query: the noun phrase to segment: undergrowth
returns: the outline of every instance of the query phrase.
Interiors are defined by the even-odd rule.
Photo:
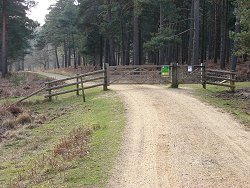
[[[124,117],[124,109],[123,105],[117,96],[112,91],[100,92],[100,88],[86,91],[87,98],[87,102],[83,103],[81,96],[77,97],[73,94],[66,94],[55,99],[51,102],[45,101],[41,103],[37,101],[39,97],[31,101],[24,103],[24,108],[29,108],[33,114],[37,114],[37,118],[30,123],[20,129],[15,130],[9,133],[10,135],[8,139],[0,143],[0,187],[103,187],[108,179],[111,168],[116,155],[117,155],[121,139],[121,135],[125,120]],[[20,121],[25,121],[25,116],[23,116]],[[39,100],[43,100],[41,96]]]

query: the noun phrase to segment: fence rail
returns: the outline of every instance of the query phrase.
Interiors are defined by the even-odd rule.
[[[235,82],[237,81],[236,78],[237,73],[235,72],[220,70],[210,69],[206,69],[205,80],[206,78],[206,84],[215,85],[220,86],[229,87],[232,92],[235,92],[235,87],[236,89]],[[228,82],[230,83],[227,83]]]
[[[101,86],[103,86],[103,90],[107,90],[107,87],[109,83],[108,73],[108,69],[109,69],[107,64],[105,64],[103,70],[100,70],[88,73],[83,74],[79,74],[79,75],[63,79],[55,80],[48,82],[45,83],[46,87],[45,91],[46,90],[49,94],[45,95],[45,98],[49,98],[50,102],[52,99],[52,97],[69,93],[76,92],[76,95],[79,95],[79,91],[82,91],[83,97],[85,102],[85,94],[84,90]],[[64,87],[74,86],[75,84],[76,88],[62,91],[56,91],[59,89],[66,88]],[[101,81],[101,83],[96,83],[96,81]],[[87,83],[89,83],[87,85],[83,85]],[[99,75],[102,74],[101,76]],[[67,81],[68,83],[65,82]],[[80,85],[81,87],[78,86]]]

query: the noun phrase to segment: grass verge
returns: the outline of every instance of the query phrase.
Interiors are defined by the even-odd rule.
[[[0,187],[98,187],[104,187],[112,167],[112,163],[117,154],[121,140],[122,131],[125,123],[124,112],[124,106],[117,96],[112,91],[100,92],[100,88],[86,91],[87,98],[87,102],[83,104],[82,96],[76,97],[75,94],[67,94],[53,100],[53,102],[34,103],[30,102],[26,103],[26,107],[36,114],[42,114],[46,121],[41,123],[25,125],[22,129],[10,132],[9,139],[0,144]]]
[[[247,128],[250,128],[250,99],[242,95],[245,89],[249,90],[250,86],[250,82],[240,82],[236,84],[236,89],[237,87],[236,93],[232,93],[228,91],[225,87],[221,87],[217,86],[207,85],[207,89],[202,89],[201,85],[196,84],[192,84],[182,85],[185,87],[190,87],[194,89],[195,89],[195,95],[199,97],[202,100],[211,104],[215,106],[223,109],[232,114],[243,123],[245,124]]]

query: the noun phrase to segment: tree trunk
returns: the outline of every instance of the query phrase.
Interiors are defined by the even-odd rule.
[[[164,25],[164,20],[163,11],[162,2],[160,5],[160,32],[162,32],[164,26],[163,23]],[[162,65],[164,64],[164,47],[161,47],[159,51],[159,64]]]
[[[68,66],[71,67],[71,49],[72,48],[68,47]]]
[[[64,39],[64,67],[67,68],[68,67],[68,63],[66,62],[68,62],[68,58],[67,47],[66,39]]]
[[[128,65],[130,64],[130,42],[132,37],[131,36],[130,32],[128,30],[126,33],[126,39],[125,43],[126,41],[125,48],[125,64]]]
[[[200,6],[199,4],[199,0],[194,0],[194,38],[193,45],[194,49],[193,50],[192,61],[192,65],[196,65],[199,64],[199,42],[200,36],[199,38],[200,26],[199,14],[200,16],[199,10]]]
[[[75,41],[74,36],[72,33],[72,37],[73,51],[74,63],[74,67],[76,70],[77,66],[77,63],[76,54]]]
[[[187,63],[188,59],[188,44],[189,42],[188,37],[189,39],[189,34],[187,31],[182,37],[182,63],[188,64]],[[188,21],[187,21],[185,26],[185,30],[191,29],[190,28],[190,26]],[[189,7],[187,7],[186,17],[188,20],[189,16]]]
[[[62,62],[61,63],[62,67],[65,67],[65,63],[64,65],[65,61],[65,57],[66,56],[62,55]]]
[[[220,21],[221,15],[220,10],[221,12],[220,7],[220,3],[216,2],[215,7],[215,30],[214,51],[214,63],[217,63],[217,61],[220,55]]]
[[[22,60],[18,61],[16,64],[16,68],[15,66],[16,71],[20,71],[21,69],[21,62],[20,61]]]
[[[114,41],[112,36],[109,36],[109,51],[110,61],[110,65],[114,66],[115,65],[116,65],[115,57],[114,46]],[[112,20],[111,5],[111,0],[107,0],[108,10],[107,9],[108,13],[107,17],[109,24]]]
[[[126,40],[125,37],[126,39],[125,34],[124,24],[122,20],[121,21],[121,65],[125,65],[126,60],[126,56],[125,41]]]
[[[23,71],[24,71],[24,60],[25,58],[23,54],[20,62],[20,70]]]
[[[212,27],[209,28],[208,41],[208,59],[211,60],[214,56],[214,49],[213,51],[214,43],[213,44],[214,40],[213,36],[214,38],[213,32],[214,28]]]
[[[193,21],[194,13],[194,0],[192,0],[191,11],[191,18],[192,18],[190,22],[190,30],[189,35],[188,50],[188,57],[187,64],[190,65],[191,65],[191,62],[193,50],[193,43],[194,29],[193,31],[194,25],[194,19]]]
[[[6,49],[7,51],[6,47],[7,46],[6,44],[7,42],[6,38],[7,32],[7,9],[6,11],[7,0],[2,0],[2,44],[1,61],[1,65],[2,77],[5,77],[6,76],[8,72],[7,62]]]
[[[105,64],[109,64],[110,63],[109,60],[109,44],[107,43],[109,43],[108,39],[105,38],[104,45],[104,60]]]
[[[103,36],[100,36],[100,52],[99,56],[100,54],[99,59],[99,64],[101,68],[103,65],[103,44],[104,46],[103,41]]]
[[[221,0],[221,41],[220,58],[220,67],[221,69],[225,69],[225,65],[226,51],[226,33],[227,13],[226,14],[227,10],[227,4],[226,0]]]
[[[143,38],[141,26],[139,24],[139,65],[142,65],[144,60],[143,47],[143,39],[142,36]],[[159,57],[158,58],[159,60]]]
[[[240,33],[240,4],[239,0],[237,2],[237,4],[236,11],[235,11],[237,15],[236,17],[235,30],[236,34],[239,33]],[[233,57],[232,63],[231,65],[231,69],[232,71],[236,71],[237,62],[238,58],[238,56],[234,54]],[[237,52],[238,48],[238,44],[235,40],[234,42],[234,53]]]
[[[229,35],[229,31],[227,28],[227,33],[226,48],[226,63],[229,63],[230,62],[231,54],[231,50],[232,44],[230,43],[232,43],[230,38]]]
[[[139,65],[140,63],[140,55],[139,48],[140,50],[139,31],[139,20],[137,0],[134,0],[134,5],[133,22],[133,55],[134,65]]]
[[[60,67],[58,55],[57,48],[57,46],[55,46],[55,50],[56,62],[56,66],[59,70]]]
[[[81,66],[81,56],[79,48],[78,47],[77,54],[78,58],[77,59],[78,66]]]
[[[168,59],[167,57],[168,61],[167,59],[169,65],[170,64],[173,62],[173,44],[169,44],[168,47]]]
[[[205,0],[203,0],[202,4],[204,5],[202,5],[203,9],[202,24],[202,33],[201,31],[202,35],[202,40],[201,55],[201,62],[199,63],[203,63],[204,61],[204,59],[206,59],[205,53],[206,49],[206,45],[205,32],[206,24],[205,26],[206,12],[206,4]]]
[[[114,43],[113,39],[110,38],[109,42],[109,46],[110,50],[109,49],[110,54],[109,52],[110,58],[110,63],[113,67],[114,66],[116,65],[115,56],[114,47]]]

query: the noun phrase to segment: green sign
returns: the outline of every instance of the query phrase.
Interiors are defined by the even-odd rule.
[[[168,77],[169,75],[169,66],[165,65],[163,67],[162,65],[161,72],[161,76],[164,77]]]

